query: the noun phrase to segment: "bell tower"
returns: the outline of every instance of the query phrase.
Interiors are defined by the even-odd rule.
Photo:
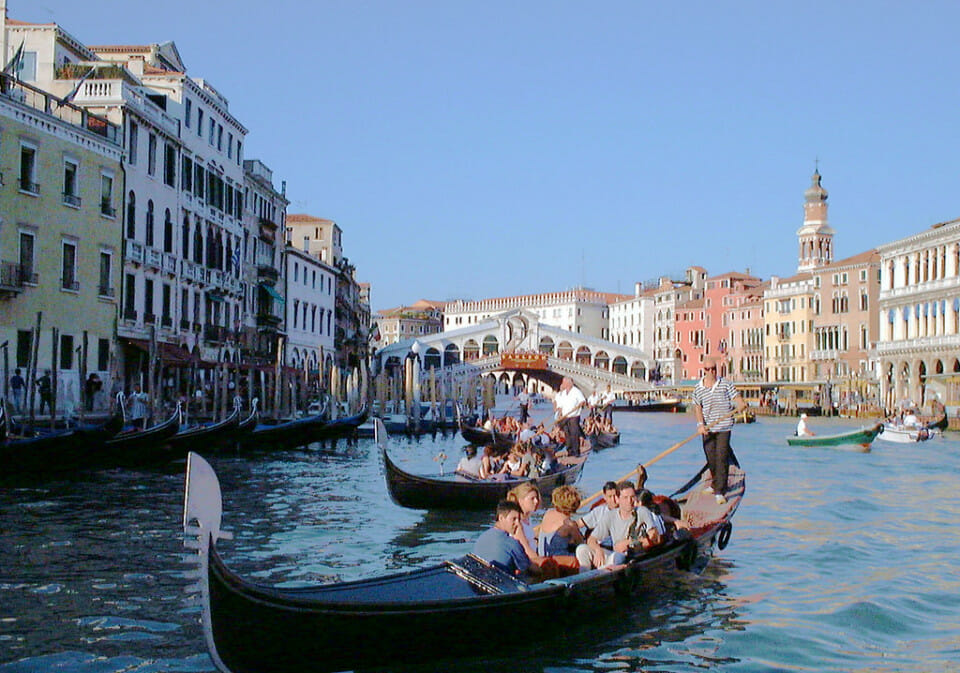
[[[799,245],[797,272],[811,271],[821,266],[831,263],[833,259],[833,238],[835,231],[828,225],[827,208],[828,191],[822,187],[819,171],[815,169],[810,187],[805,191],[804,218],[803,226],[796,231]]]

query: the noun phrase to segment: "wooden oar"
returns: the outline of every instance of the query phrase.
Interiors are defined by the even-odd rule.
[[[641,467],[647,468],[678,449],[702,433],[698,431],[688,437],[665,450],[650,460],[627,473],[617,481],[618,483],[631,478],[634,474],[638,474]],[[717,424],[734,416],[739,410],[734,410],[707,426],[707,430]],[[603,489],[580,501],[585,504],[588,503],[603,495]]]

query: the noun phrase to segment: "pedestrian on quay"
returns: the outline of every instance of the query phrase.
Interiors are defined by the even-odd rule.
[[[45,372],[36,382],[40,399],[39,414],[43,414],[45,409],[48,408],[52,411],[52,383],[50,370],[45,370]]]
[[[706,461],[712,476],[712,485],[705,488],[706,492],[714,494],[718,504],[724,504],[726,500],[724,493],[726,489],[730,457],[730,437],[734,423],[732,411],[741,412],[747,408],[747,404],[731,382],[719,376],[718,371],[719,361],[715,358],[706,358],[703,377],[696,386],[693,395],[694,409],[698,424],[698,431],[701,435]]]
[[[22,414],[24,409],[25,401],[26,385],[25,381],[21,375],[21,370],[17,367],[9,381],[9,386],[12,398],[12,403],[15,413]]]

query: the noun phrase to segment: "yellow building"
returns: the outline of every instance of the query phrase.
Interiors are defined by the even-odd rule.
[[[55,375],[58,412],[70,412],[81,403],[82,379],[96,372],[105,384],[96,402],[102,408],[109,385],[116,327],[117,297],[122,252],[119,207],[123,187],[121,167],[122,149],[118,128],[107,121],[7,75],[0,75],[0,242],[0,343],[7,341],[10,372],[5,372],[4,392],[15,367],[31,382],[50,369]]]
[[[814,332],[813,328],[814,308],[813,302],[814,286],[811,274],[803,273],[786,279],[772,278],[769,289],[764,292],[765,373],[767,382],[805,382],[813,380],[812,362],[811,357],[814,344]]]

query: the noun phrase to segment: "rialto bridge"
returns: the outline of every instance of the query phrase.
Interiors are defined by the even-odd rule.
[[[651,355],[642,351],[564,330],[541,322],[536,314],[522,309],[515,309],[500,314],[485,322],[454,330],[410,339],[385,346],[374,354],[374,372],[383,371],[399,376],[408,360],[415,360],[421,377],[427,377],[432,368],[435,376],[443,378],[476,376],[494,374],[499,383],[512,387],[527,386],[532,378],[555,388],[562,376],[569,376],[586,394],[609,385],[614,392],[654,390],[647,378],[656,361]]]

